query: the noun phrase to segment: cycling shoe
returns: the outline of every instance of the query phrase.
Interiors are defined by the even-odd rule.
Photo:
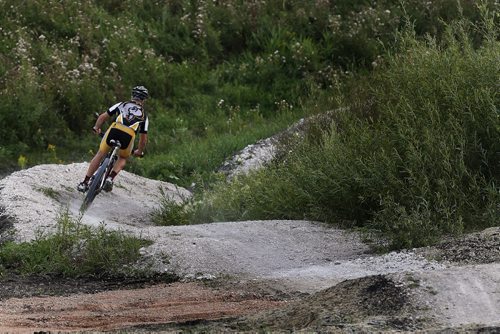
[[[84,193],[88,191],[89,187],[87,183],[83,182],[82,182],[77,185],[77,190],[80,192]]]
[[[108,192],[112,191],[113,187],[113,181],[111,177],[108,177],[105,181],[102,189],[107,192]]]

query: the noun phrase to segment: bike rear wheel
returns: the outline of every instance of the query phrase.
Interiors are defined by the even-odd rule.
[[[98,193],[100,192],[110,159],[107,157],[100,166],[97,171],[94,175],[91,183],[85,197],[80,209],[81,212],[85,211],[91,204],[95,198]]]

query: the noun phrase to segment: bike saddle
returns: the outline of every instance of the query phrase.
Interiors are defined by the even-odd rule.
[[[110,142],[111,145],[117,147],[121,147],[121,144],[119,140],[111,139]]]

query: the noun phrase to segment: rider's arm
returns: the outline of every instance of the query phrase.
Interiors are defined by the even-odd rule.
[[[134,155],[138,156],[142,156],[144,152],[144,150],[148,140],[148,136],[147,133],[140,133],[139,138],[138,148],[135,150]]]
[[[100,133],[102,125],[110,118],[110,115],[107,113],[109,112],[104,112],[98,117],[95,124],[93,128],[96,133]]]
[[[139,127],[139,139],[138,148],[134,151],[134,155],[141,157],[144,153],[144,150],[148,140],[148,135],[147,135],[149,124],[148,116],[143,123],[142,121]]]

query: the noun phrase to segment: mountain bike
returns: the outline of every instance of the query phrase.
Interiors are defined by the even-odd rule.
[[[121,147],[121,143],[117,140],[112,139],[109,143],[112,145],[112,149],[103,160],[97,170],[90,179],[89,182],[90,185],[82,204],[80,208],[80,212],[84,212],[91,204],[95,198],[103,189],[104,184],[106,179],[112,171],[115,164],[118,158],[118,153]]]

